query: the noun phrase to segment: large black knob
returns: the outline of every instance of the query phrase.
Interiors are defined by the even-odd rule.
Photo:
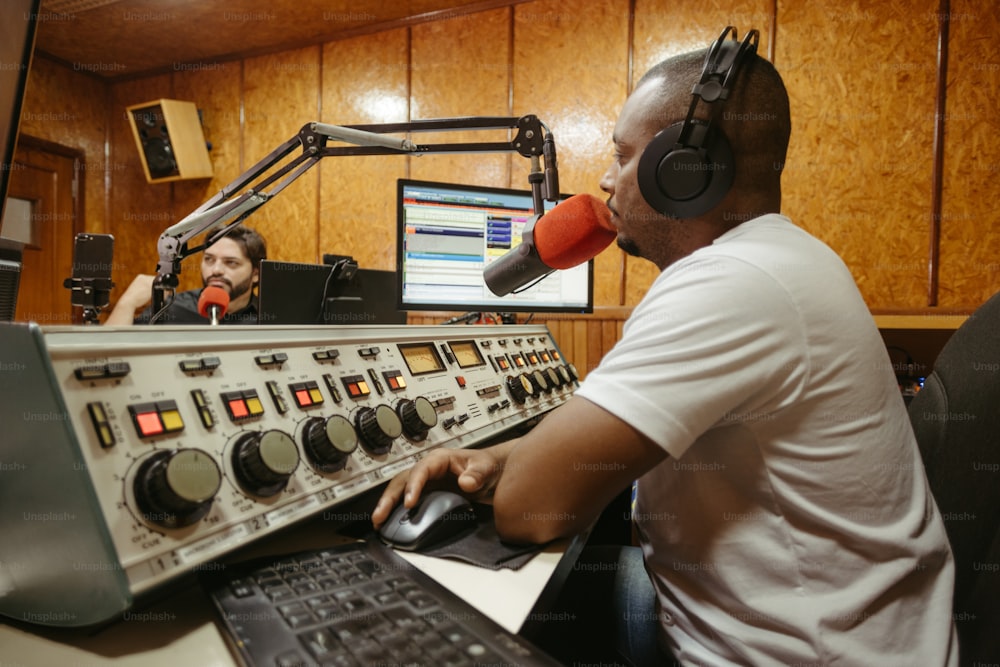
[[[169,528],[178,528],[195,523],[207,514],[221,483],[221,473],[218,466],[208,453],[197,449],[181,449],[169,451],[159,451],[148,457],[141,463],[134,481],[133,490],[142,517],[146,522]]]
[[[509,393],[514,401],[519,404],[524,404],[528,395],[532,393],[533,388],[529,379],[524,373],[520,375],[506,378],[505,383]]]
[[[351,453],[357,448],[358,442],[357,434],[352,424],[343,416],[335,415],[326,419],[319,417],[311,417],[305,423],[302,434],[303,449],[314,468],[322,472],[329,473],[338,471],[344,468]]]
[[[284,489],[299,463],[299,455],[294,440],[286,433],[276,430],[260,432],[249,432],[239,437],[234,446],[232,457],[233,468],[239,484],[246,492],[263,497],[273,496]]]
[[[543,392],[551,392],[552,386],[545,375],[539,370],[535,370],[530,374],[529,378],[534,390],[531,394],[537,395]]]
[[[359,410],[356,416],[356,425],[362,444],[366,450],[375,455],[385,454],[389,451],[394,440],[402,434],[402,422],[393,409],[383,404],[374,408],[364,407]]]
[[[400,418],[404,432],[413,440],[424,440],[430,428],[436,425],[438,420],[436,411],[432,403],[426,398],[422,396],[412,400],[404,399],[399,402],[396,407],[397,414]]]
[[[573,382],[574,381],[579,379],[579,374],[575,366],[571,363],[567,363],[564,367],[570,376]]]
[[[545,371],[545,374],[548,379],[550,384],[553,389],[556,388],[561,387],[563,383],[561,376],[557,373],[555,369],[551,368],[547,368]]]

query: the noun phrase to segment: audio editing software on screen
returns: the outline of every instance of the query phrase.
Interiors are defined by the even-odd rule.
[[[495,296],[484,283],[483,269],[520,244],[522,231],[534,212],[531,192],[525,191],[401,180],[399,184],[399,228],[398,257],[401,274],[401,308],[408,309],[535,311],[568,311],[583,312],[592,308],[591,266],[589,262],[568,270],[555,272],[527,290],[502,297]],[[551,202],[545,202],[547,211],[556,205]]]

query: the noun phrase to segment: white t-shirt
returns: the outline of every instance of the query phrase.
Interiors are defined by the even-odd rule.
[[[662,272],[625,325],[622,339],[588,376],[577,393],[629,423],[667,450],[670,457],[639,480],[634,519],[657,593],[664,642],[682,663],[717,665],[956,665],[957,649],[951,608],[954,567],[943,524],[928,487],[919,453],[883,342],[847,268],[828,247],[781,216],[772,214],[745,222]]]

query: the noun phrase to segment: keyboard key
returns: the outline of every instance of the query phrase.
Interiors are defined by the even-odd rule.
[[[406,666],[469,667],[496,664],[515,664],[530,667],[556,664],[521,640],[480,615],[478,611],[413,568],[385,546],[375,541],[356,543],[274,559],[242,564],[204,576],[216,584],[209,589],[226,631],[233,637],[242,662],[251,667],[296,667],[307,664],[334,667],[363,667],[374,664]],[[239,621],[253,617],[253,624]]]

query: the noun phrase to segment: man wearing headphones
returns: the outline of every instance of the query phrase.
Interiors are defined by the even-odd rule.
[[[586,378],[574,397],[523,437],[483,450],[436,450],[389,483],[372,516],[379,525],[398,501],[412,507],[424,488],[452,484],[471,497],[492,499],[497,530],[506,540],[541,543],[590,527],[605,505],[637,479],[633,521],[641,549],[641,562],[627,546],[607,565],[619,594],[614,606],[601,604],[593,587],[581,597],[577,623],[552,623],[554,636],[572,637],[581,652],[558,655],[565,660],[596,659],[584,641],[622,625],[614,641],[632,664],[667,664],[667,655],[684,664],[740,665],[789,664],[957,664],[957,648],[951,611],[954,566],[941,517],[926,483],[919,452],[879,333],[845,265],[829,248],[781,215],[780,178],[791,131],[786,88],[772,65],[756,54],[756,31],[742,42],[726,39],[729,28],[709,50],[671,58],[648,72],[625,103],[614,131],[615,160],[602,179],[621,249],[655,263],[661,272],[625,325],[622,338]],[[608,614],[607,622],[585,626],[587,608]],[[581,578],[597,568],[580,567],[569,579]],[[541,644],[558,653],[559,641]]]

